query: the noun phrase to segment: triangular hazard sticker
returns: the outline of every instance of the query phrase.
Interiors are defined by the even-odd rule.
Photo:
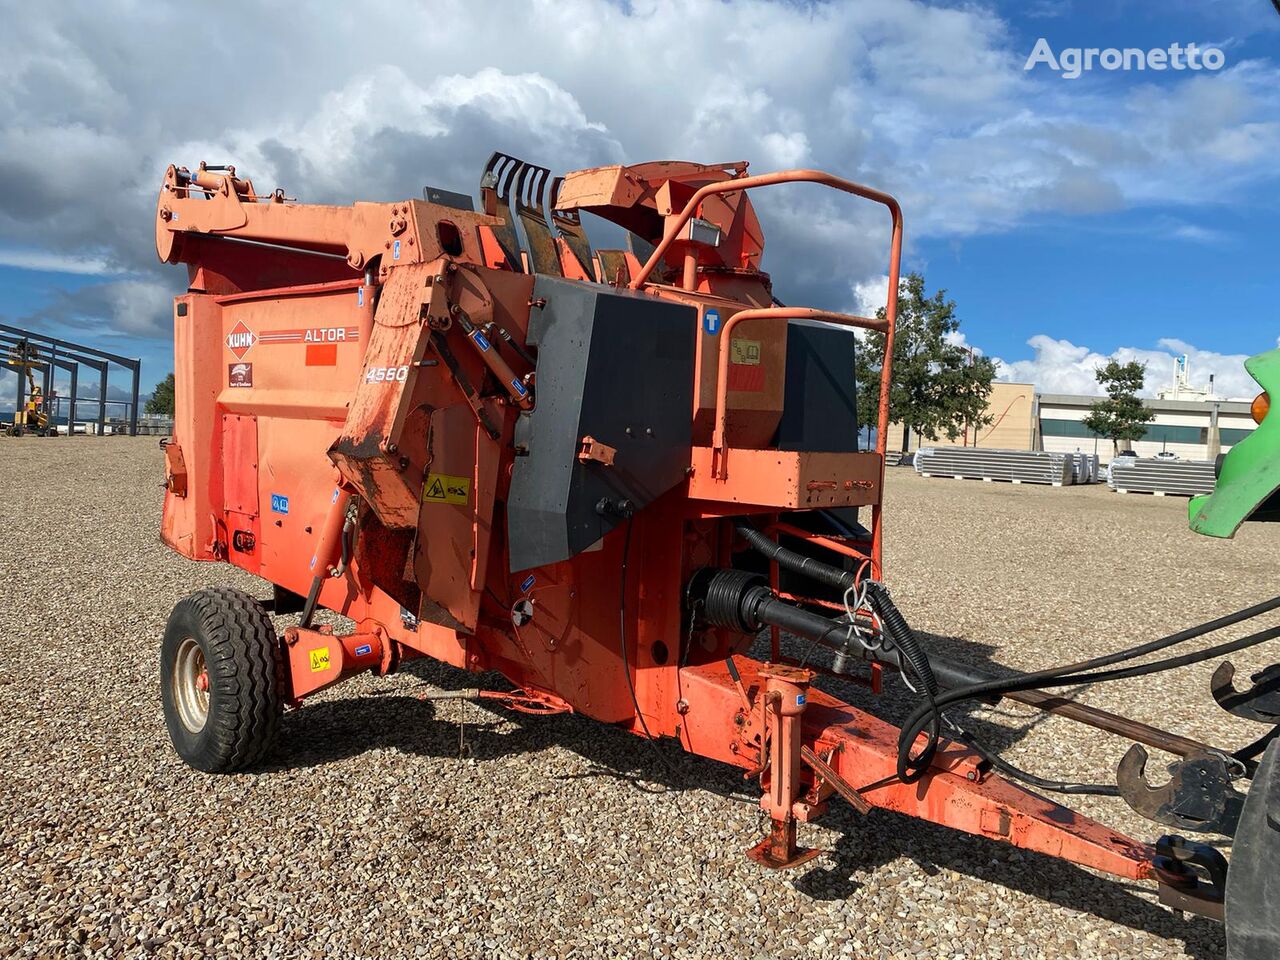
[[[428,487],[423,496],[423,500],[446,500],[446,495],[445,490],[440,479],[436,478]]]

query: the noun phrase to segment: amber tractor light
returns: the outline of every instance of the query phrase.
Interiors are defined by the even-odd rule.
[[[1251,404],[1250,412],[1252,418],[1257,424],[1261,424],[1268,412],[1270,407],[1270,401],[1269,394],[1264,391],[1256,396]]]

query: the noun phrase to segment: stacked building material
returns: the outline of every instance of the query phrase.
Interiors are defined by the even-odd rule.
[[[1098,482],[1100,472],[1099,457],[1095,454],[1085,454],[1078,451],[1070,455],[1072,459],[1073,482],[1077,484],[1089,484]]]
[[[1214,465],[1212,461],[1126,457],[1114,459],[1110,464],[1108,486],[1120,493],[1150,493],[1158,496],[1171,495],[1188,497],[1213,492],[1215,480]]]
[[[1058,486],[1075,482],[1072,456],[1068,454],[1017,450],[1005,450],[967,447],[931,447],[919,449],[915,459],[916,471],[926,477],[935,476],[1019,483],[1034,483]]]

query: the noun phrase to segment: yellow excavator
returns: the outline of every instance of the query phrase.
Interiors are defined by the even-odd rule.
[[[28,433],[38,436],[57,436],[57,429],[51,417],[52,397],[46,398],[33,373],[34,368],[45,366],[47,362],[41,359],[37,347],[23,339],[10,348],[7,365],[26,377],[28,382],[27,397],[21,409],[15,411],[12,424],[6,430],[9,436],[18,437]]]

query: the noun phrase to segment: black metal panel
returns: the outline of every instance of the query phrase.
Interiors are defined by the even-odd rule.
[[[468,212],[474,212],[474,199],[469,195],[427,185],[423,189],[423,199],[428,202]]]
[[[591,546],[622,520],[618,515],[597,509],[603,499],[615,505],[628,500],[637,511],[684,480],[690,463],[696,317],[694,308],[610,288],[539,275],[532,296],[546,306],[532,308],[528,342],[538,350],[534,410],[521,415],[516,434],[517,451],[507,509],[511,570],[517,571],[564,560]],[[585,435],[617,450],[613,466],[577,458]]]
[[[856,341],[852,330],[809,321],[790,321],[788,327],[784,398],[784,408],[775,444],[781,450],[819,452],[856,452],[859,426],[856,408],[856,385],[854,367]]]

